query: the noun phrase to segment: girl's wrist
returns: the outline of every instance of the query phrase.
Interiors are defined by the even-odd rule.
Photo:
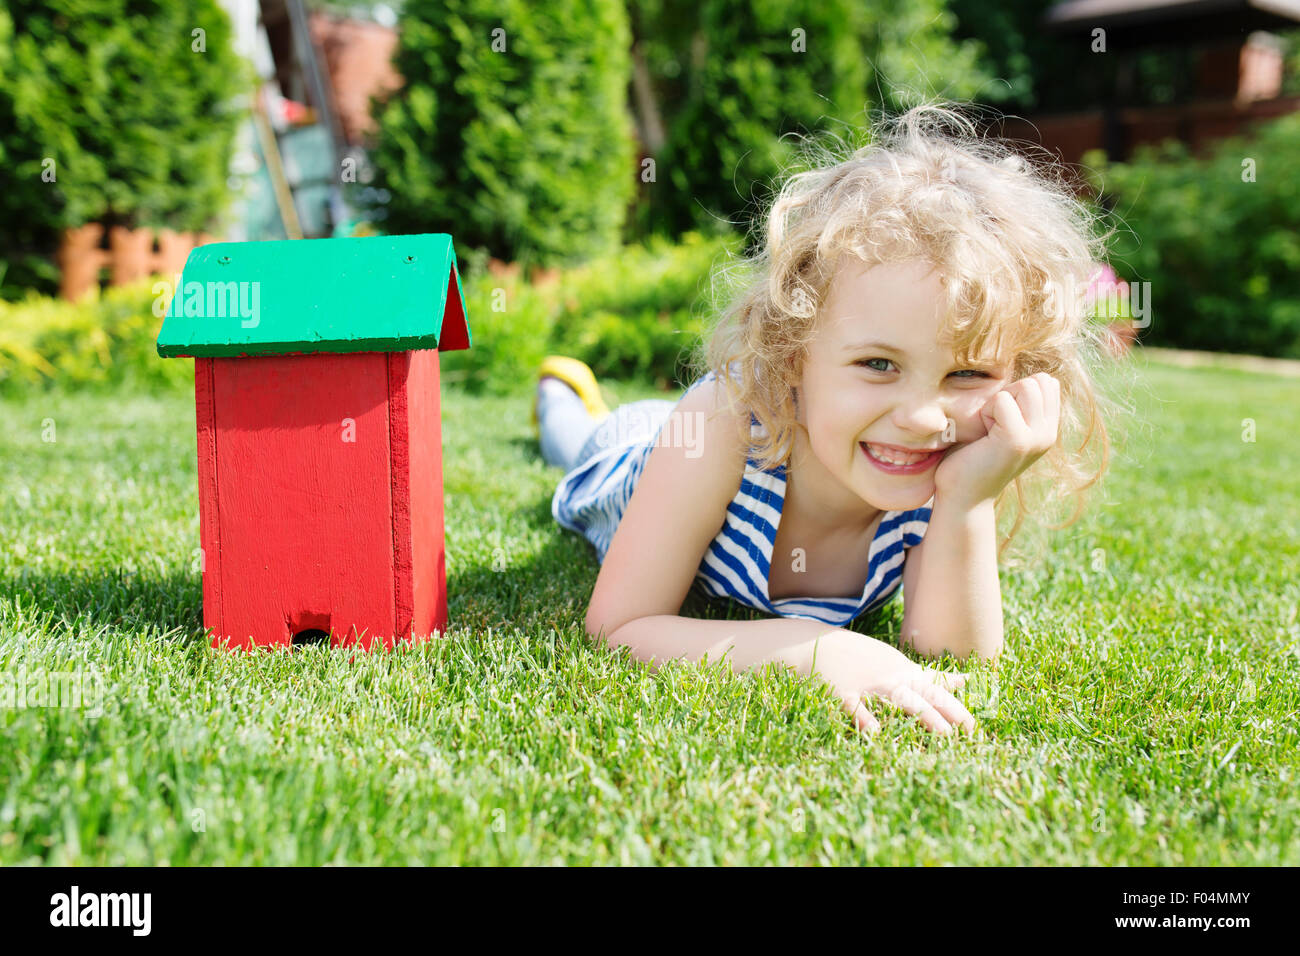
[[[942,507],[945,513],[949,513],[955,516],[963,514],[970,515],[992,514],[995,510],[996,494],[987,496],[958,491],[950,491],[936,487],[934,509],[938,510]]]

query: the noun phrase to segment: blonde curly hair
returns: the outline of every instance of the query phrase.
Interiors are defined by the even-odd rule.
[[[1056,444],[1000,494],[994,506],[1001,517],[1013,491],[1017,505],[1015,522],[998,546],[999,559],[1032,508],[1026,478],[1034,477],[1047,498],[1074,503],[1073,514],[1055,529],[1075,523],[1083,512],[1086,490],[1101,479],[1112,457],[1106,419],[1117,406],[1098,386],[1098,371],[1114,362],[1106,356],[1107,326],[1089,318],[1085,295],[1106,256],[1107,238],[1092,228],[1101,216],[1078,198],[1054,158],[1031,163],[1004,141],[980,136],[974,123],[952,108],[934,103],[917,106],[868,130],[867,144],[855,149],[833,134],[825,142],[805,140],[795,162],[803,171],[788,173],[768,211],[755,225],[762,240],[753,256],[742,256],[715,275],[733,290],[707,326],[702,345],[691,364],[696,372],[712,371],[723,385],[730,407],[751,410],[766,433],[751,439],[746,414],[741,425],[752,456],[765,470],[789,463],[797,425],[794,395],[818,316],[842,255],[853,255],[867,265],[922,258],[938,269],[945,292],[944,342],[963,365],[991,355],[1009,361],[1014,381],[1044,370],[1061,384],[1061,429]]]

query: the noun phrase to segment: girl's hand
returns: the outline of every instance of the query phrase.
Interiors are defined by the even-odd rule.
[[[951,449],[938,466],[935,477],[936,494],[965,508],[995,499],[1002,489],[1046,452],[1056,442],[1060,420],[1060,383],[1049,374],[1041,372],[1012,383],[992,397],[979,412],[986,436]]]
[[[874,697],[895,704],[935,733],[948,734],[957,726],[973,733],[975,722],[970,713],[950,692],[964,685],[968,675],[960,673],[945,673],[916,664],[892,646],[857,633],[840,629],[821,636],[818,640],[812,671],[829,683],[860,731],[869,736],[880,730],[880,723],[864,703],[864,697]]]

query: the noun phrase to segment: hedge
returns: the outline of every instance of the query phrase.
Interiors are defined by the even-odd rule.
[[[388,194],[386,205],[371,212],[376,222],[388,233],[451,232],[460,247],[481,247],[499,259],[529,263],[573,263],[615,251],[636,180],[632,128],[626,105],[630,39],[627,15],[621,0],[553,0],[540,6],[519,0],[408,0],[404,7],[394,65],[405,81],[377,110],[378,140],[371,156],[375,175],[368,194]]]
[[[1263,124],[1251,134],[1221,140],[1204,159],[1193,157],[1183,143],[1171,140],[1157,147],[1140,147],[1129,162],[1108,164],[1100,150],[1085,155],[1082,165],[1093,168],[1089,179],[1111,211],[1117,233],[1110,261],[1129,283],[1149,283],[1151,303],[1150,325],[1140,333],[1145,344],[1300,359],[1300,113]]]

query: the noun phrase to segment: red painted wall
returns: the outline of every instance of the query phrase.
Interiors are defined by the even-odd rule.
[[[446,631],[447,616],[444,498],[442,467],[439,358],[436,349],[401,353],[409,358],[408,400],[411,443],[410,457],[411,465],[410,489],[414,550],[414,620],[417,635],[426,635],[435,630]]]
[[[334,643],[392,646],[394,638],[421,637],[447,626],[437,351],[411,351],[195,359],[201,534],[204,551],[204,622],[217,646],[284,645],[306,629],[335,630]]]

